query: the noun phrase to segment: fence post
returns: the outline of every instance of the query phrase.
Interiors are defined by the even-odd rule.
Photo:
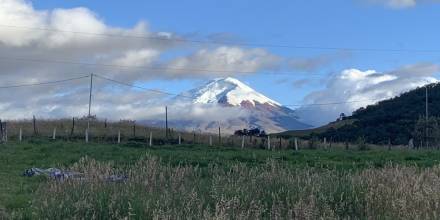
[[[152,132],[150,132],[149,143],[150,148],[151,147],[153,143],[152,142]]]
[[[221,128],[219,125],[218,132],[218,137],[219,147],[221,144]]]
[[[181,145],[181,134],[179,132],[178,140],[178,144]]]
[[[88,129],[86,129],[85,132],[85,142],[88,143],[89,141]]]
[[[4,130],[5,128],[5,133],[4,131],[5,135],[4,133],[5,137],[4,139],[6,144],[8,141],[8,132],[7,127],[5,122]]]
[[[242,135],[242,139],[241,148],[243,149],[245,145],[245,137],[246,136]]]
[[[327,140],[325,136],[323,140],[324,148],[327,149]]]
[[[120,144],[121,140],[121,132],[119,129],[118,132],[117,143]]]
[[[56,126],[53,130],[53,132],[52,139],[55,140],[56,140]]]
[[[296,137],[295,136],[294,143],[295,147],[295,151],[298,151],[298,141]]]
[[[22,142],[22,129],[20,126],[19,133],[19,142]]]
[[[2,143],[4,139],[3,138],[3,124],[1,120],[0,121],[0,143]]]
[[[136,124],[133,124],[133,136],[135,139],[136,135]]]
[[[33,125],[34,135],[38,134],[37,133],[36,124],[36,118],[34,114],[33,116]]]
[[[196,144],[196,134],[194,130],[193,135],[193,144]]]
[[[270,136],[268,134],[267,139],[267,149],[270,150],[271,148]]]
[[[72,117],[72,122],[71,135],[72,137],[74,135],[75,123],[75,119],[76,118]]]
[[[210,135],[209,138],[209,146],[212,146],[212,135]]]

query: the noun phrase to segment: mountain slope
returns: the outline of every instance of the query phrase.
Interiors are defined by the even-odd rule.
[[[319,129],[309,130],[309,132],[303,132],[309,137],[313,135],[330,138],[336,141],[355,141],[360,137],[364,137],[368,143],[382,144],[386,144],[390,138],[392,144],[408,144],[409,139],[413,138],[413,132],[418,119],[425,116],[425,86],[402,94],[392,99],[382,101],[374,105],[367,106],[366,108],[361,108],[355,111],[352,116],[347,117],[345,120],[332,123],[340,126],[331,126],[327,128],[324,126]],[[428,86],[429,95],[428,104],[430,116],[440,117],[440,84],[432,84]],[[284,132],[283,135],[288,135],[297,134],[297,132]],[[347,120],[351,123],[342,123]]]
[[[307,124],[300,122],[296,116],[294,111],[265,96],[246,85],[235,78],[228,77],[226,78],[220,78],[213,80],[198,88],[193,89],[183,93],[175,98],[172,102],[179,103],[186,103],[189,105],[206,105],[219,106],[219,115],[223,114],[222,110],[226,108],[231,108],[240,109],[247,112],[245,115],[238,115],[235,117],[230,117],[221,123],[224,130],[230,133],[236,130],[245,128],[256,127],[266,130],[268,132],[278,132],[293,129],[302,129],[311,128]],[[210,131],[214,131],[219,128],[217,120],[197,120],[196,118],[189,120],[181,120],[169,122],[175,127],[187,129],[192,129]]]
[[[281,106],[280,104],[261,94],[257,92],[248,86],[236,79],[231,77],[225,78],[219,78],[211,81],[202,87],[196,88],[187,92],[183,93],[184,96],[189,96],[193,98],[192,102],[205,104],[210,103],[218,103],[225,104],[233,106],[240,106],[244,103],[254,106],[257,104],[267,104],[273,106]]]

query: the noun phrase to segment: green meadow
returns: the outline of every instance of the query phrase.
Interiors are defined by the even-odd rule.
[[[149,147],[141,142],[130,142],[119,144],[105,144],[34,139],[21,143],[10,142],[0,146],[0,218],[33,219],[37,218],[52,219],[78,218],[91,219],[159,219],[165,218],[178,219],[233,219],[299,218],[304,219],[327,218],[401,218],[404,213],[408,218],[436,218],[440,212],[435,201],[440,199],[440,192],[438,188],[440,152],[435,150],[379,149],[361,151],[356,149],[303,149],[297,152],[290,150],[243,149],[224,146],[186,145],[168,145]],[[76,180],[58,181],[41,176],[33,177],[24,177],[22,172],[31,167],[49,168],[54,167],[86,173],[87,181]],[[107,183],[98,176],[122,173],[129,177],[125,183]]]

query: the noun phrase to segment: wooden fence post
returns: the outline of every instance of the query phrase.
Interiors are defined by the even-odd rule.
[[[210,135],[209,138],[209,146],[212,146],[212,135]]]
[[[271,148],[270,136],[268,134],[267,139],[267,149],[270,150]]]
[[[153,143],[152,136],[152,132],[150,132],[149,143],[150,148],[151,147]]]
[[[86,129],[85,132],[85,142],[88,143],[89,142],[89,138],[88,129]]]
[[[245,146],[245,137],[246,136],[242,135],[242,139],[241,148],[243,149]]]
[[[221,128],[219,125],[218,132],[218,143],[220,147],[221,144]]]
[[[20,126],[19,133],[19,142],[22,142],[22,129]]]
[[[56,126],[53,130],[53,132],[52,139],[55,140],[56,140]]]
[[[8,127],[6,125],[6,121],[5,123],[5,143],[8,143]]]
[[[181,145],[181,134],[179,132],[178,140],[178,144]]]
[[[193,135],[193,144],[196,144],[196,134],[194,130]]]
[[[75,135],[74,134],[75,126],[75,119],[76,118],[72,117],[72,123],[71,132],[71,136]]]
[[[3,138],[3,124],[1,120],[0,121],[0,143],[2,143],[4,139]]]
[[[133,136],[135,139],[136,135],[136,124],[133,124]]]
[[[295,136],[294,143],[295,147],[295,151],[298,151],[298,141],[296,137]]]
[[[118,132],[117,143],[120,144],[121,140],[121,132],[119,129]]]
[[[33,131],[35,136],[37,134],[36,123],[36,118],[34,114],[33,117]]]

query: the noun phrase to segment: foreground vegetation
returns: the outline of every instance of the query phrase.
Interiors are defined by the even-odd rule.
[[[244,164],[237,164],[228,169],[213,165],[204,170],[193,166],[178,166],[164,165],[153,157],[147,157],[127,169],[113,169],[111,164],[101,163],[86,159],[74,165],[73,169],[87,174],[86,179],[61,182],[52,181],[41,187],[33,204],[34,216],[45,219],[51,218],[58,219],[72,218],[77,219],[122,219],[126,218],[141,219],[229,219],[233,218],[242,219],[290,219],[294,218],[305,219],[361,218],[386,219],[436,219],[440,214],[440,190],[437,185],[440,181],[440,170],[438,166],[420,171],[413,167],[389,166],[379,169],[371,168],[358,172],[352,173],[313,168],[289,168],[278,162],[270,161],[261,166],[251,167]],[[117,183],[105,181],[101,176],[105,174],[128,173],[126,183]]]
[[[440,191],[437,186],[440,182],[439,151],[387,150],[369,150],[365,151],[336,149],[328,150],[303,150],[296,152],[289,150],[275,151],[187,145],[147,147],[144,143],[129,143],[118,145],[84,143],[80,142],[53,142],[38,139],[18,144],[0,145],[0,217],[64,219],[62,218],[164,218],[171,217],[190,218],[263,218],[292,217],[313,219],[318,217],[331,218],[438,218]],[[59,182],[41,177],[22,177],[22,172],[29,167],[57,167],[86,173],[86,180]],[[123,183],[104,182],[102,175],[126,174],[129,178]]]

